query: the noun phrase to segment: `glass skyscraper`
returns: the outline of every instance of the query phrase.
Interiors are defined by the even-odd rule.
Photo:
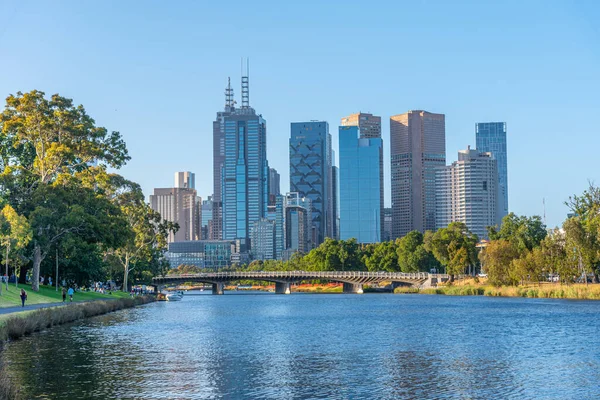
[[[290,192],[297,192],[302,197],[306,197],[312,201],[312,223],[315,228],[315,233],[311,241],[316,246],[323,242],[326,237],[333,237],[334,232],[333,219],[334,214],[333,207],[333,198],[332,159],[331,139],[328,123],[324,121],[291,123],[290,152]]]
[[[220,174],[215,173],[215,179],[220,179],[219,200],[216,191],[213,196],[213,228],[218,226],[214,219],[220,215],[215,208],[222,208],[220,214],[222,221],[222,238],[226,240],[243,239],[249,239],[252,226],[256,222],[267,216],[269,167],[266,155],[266,121],[249,106],[248,77],[242,77],[242,108],[236,108],[233,101],[233,94],[227,89],[226,94],[226,105],[225,112],[218,114],[218,119],[215,123],[215,132],[218,124],[218,134],[214,138],[219,141],[219,147],[214,150],[219,154]]]
[[[498,167],[498,175],[499,179],[498,190],[500,199],[499,203],[500,219],[508,214],[508,189],[507,156],[507,134],[505,122],[486,122],[486,123],[476,123],[476,149],[480,152],[491,152],[494,157],[497,161]]]
[[[339,171],[340,239],[344,240],[356,238],[359,243],[376,243],[381,241],[382,228],[381,223],[381,201],[380,197],[381,189],[380,170],[381,166],[380,157],[382,145],[382,138],[359,138],[359,128],[355,126],[339,126],[339,158],[340,162]]]

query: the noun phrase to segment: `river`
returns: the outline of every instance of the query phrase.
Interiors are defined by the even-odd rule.
[[[538,299],[377,294],[354,295],[239,293],[213,296],[209,293],[201,295],[188,295],[180,302],[159,302],[90,319],[40,332],[9,344],[3,354],[11,370],[19,379],[25,398],[72,399],[268,399],[297,398],[347,399],[448,398],[484,399],[595,399],[600,397],[600,302]]]

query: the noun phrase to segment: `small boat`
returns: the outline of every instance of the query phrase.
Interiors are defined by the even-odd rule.
[[[166,295],[167,302],[168,301],[181,301],[183,297],[183,294],[179,293],[170,293]]]

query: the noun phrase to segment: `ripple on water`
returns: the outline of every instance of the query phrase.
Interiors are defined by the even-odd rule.
[[[369,295],[293,295],[289,296],[247,295],[189,296],[179,303],[157,303],[98,317],[35,334],[10,344],[3,353],[11,371],[19,378],[27,398],[148,398],[161,399],[262,398],[385,399],[409,398],[522,399],[552,398],[559,399],[590,399],[600,397],[600,344],[598,316],[600,303],[590,302],[469,297]]]

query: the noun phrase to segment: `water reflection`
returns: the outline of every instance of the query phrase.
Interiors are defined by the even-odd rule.
[[[233,398],[383,398],[540,398],[583,399],[600,397],[600,339],[598,335],[600,303],[552,300],[534,301],[525,299],[459,298],[436,296],[365,295],[218,296],[188,296],[179,303],[159,303],[98,317],[39,333],[10,344],[3,353],[28,398],[50,398],[69,397],[87,399],[124,398],[184,399]]]

